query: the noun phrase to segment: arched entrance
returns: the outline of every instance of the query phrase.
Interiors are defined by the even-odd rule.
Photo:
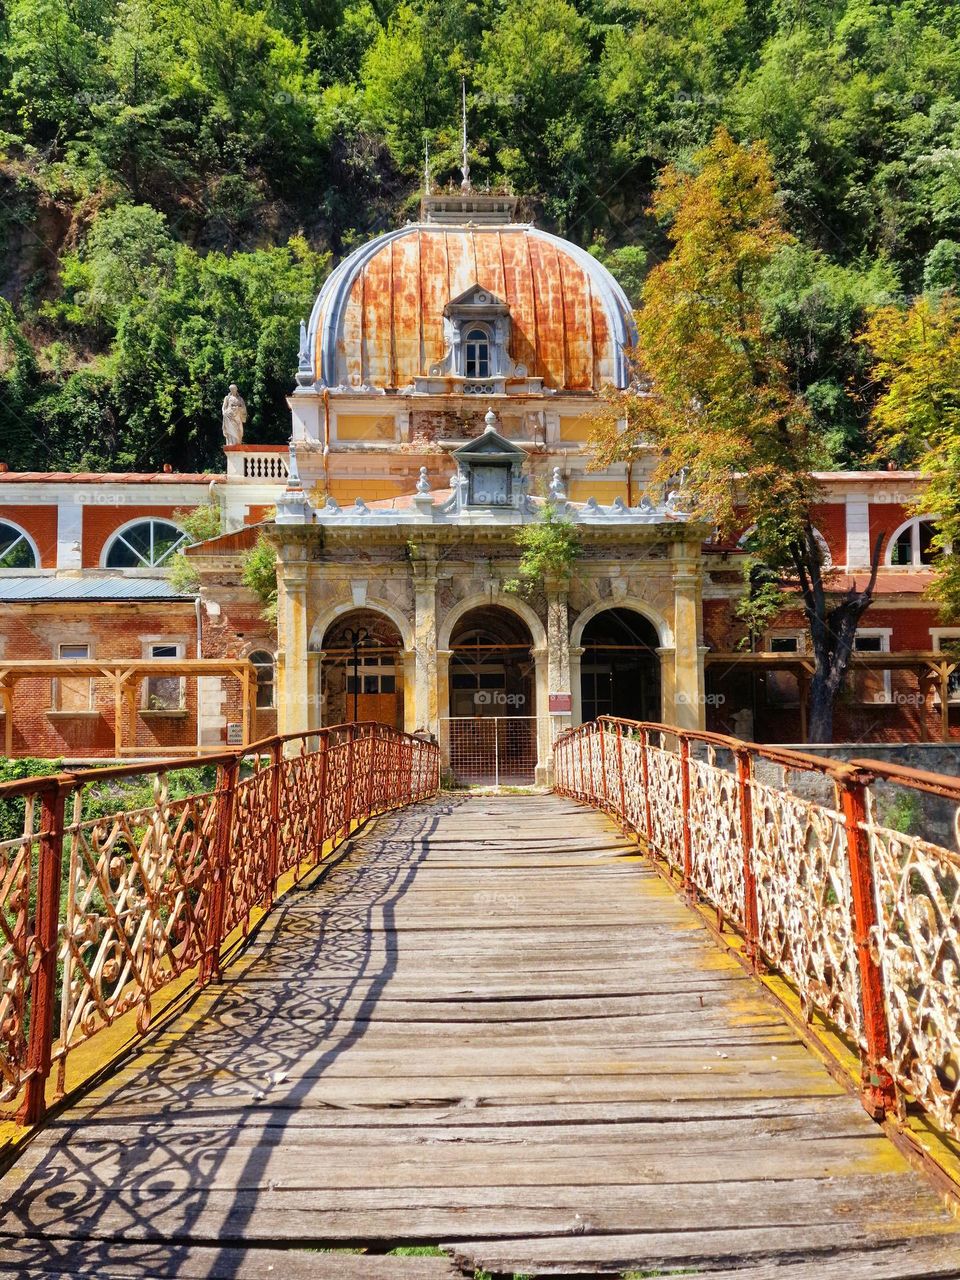
[[[503,606],[489,605],[470,609],[456,621],[450,636],[449,708],[442,724],[445,752],[451,772],[456,780],[465,784],[532,784],[537,760],[537,742],[533,642],[529,628],[522,618]]]
[[[582,720],[591,721],[602,714],[638,720],[659,721],[661,717],[661,675],[659,654],[660,638],[652,622],[641,614],[632,609],[612,608],[596,614],[585,626],[582,634],[581,681]]]
[[[327,628],[322,641],[321,685],[324,709],[324,723],[331,724],[371,720],[403,728],[403,668],[401,658],[402,640],[396,625],[381,613],[370,609],[356,609],[341,615]]]

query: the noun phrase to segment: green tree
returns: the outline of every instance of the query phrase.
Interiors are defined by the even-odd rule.
[[[638,322],[637,371],[646,393],[613,396],[610,412],[596,431],[595,444],[600,464],[632,457],[654,442],[661,456],[654,480],[663,486],[677,472],[684,478],[695,513],[732,534],[753,525],[752,585],[764,588],[749,593],[744,607],[755,626],[761,605],[768,619],[796,600],[805,610],[815,664],[809,695],[809,728],[812,741],[830,741],[834,703],[844,684],[858,622],[872,601],[877,566],[864,590],[832,592],[809,514],[816,490],[812,474],[822,451],[808,403],[793,384],[786,345],[764,326],[762,290],[766,270],[792,240],[784,226],[767,152],[764,146],[740,147],[721,129],[710,144],[695,156],[693,173],[667,168],[653,200],[656,214],[669,223],[670,255],[647,275]]]

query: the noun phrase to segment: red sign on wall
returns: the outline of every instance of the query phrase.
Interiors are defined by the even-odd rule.
[[[553,693],[549,695],[549,710],[550,714],[569,714],[572,710],[572,695],[568,693]]]

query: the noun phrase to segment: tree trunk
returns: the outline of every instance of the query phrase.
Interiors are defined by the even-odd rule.
[[[818,669],[811,680],[808,691],[807,718],[807,738],[810,743],[830,743],[833,739],[833,727],[835,695],[826,674]]]

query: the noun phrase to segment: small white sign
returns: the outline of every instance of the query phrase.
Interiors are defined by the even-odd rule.
[[[227,722],[227,745],[234,746],[243,745],[243,728],[242,723]]]

